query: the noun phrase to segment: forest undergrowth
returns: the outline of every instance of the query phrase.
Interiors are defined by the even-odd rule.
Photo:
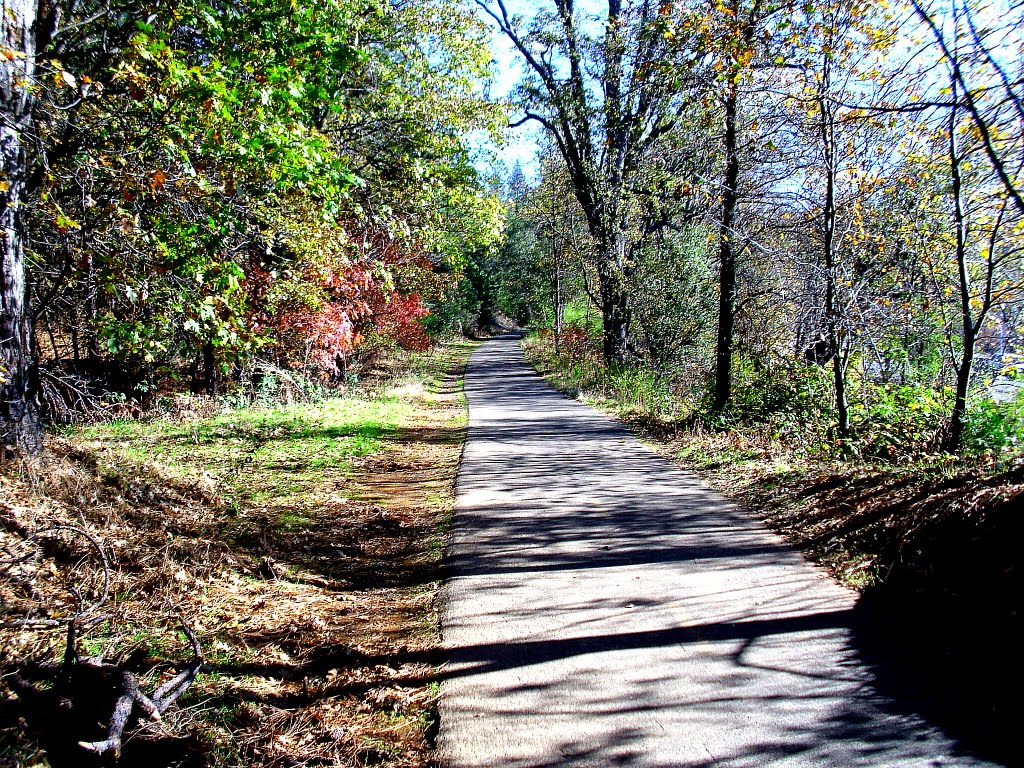
[[[959,456],[925,452],[888,459],[815,449],[802,440],[786,441],[771,424],[756,421],[725,423],[696,415],[688,404],[643,381],[652,374],[639,371],[610,374],[598,364],[581,365],[567,354],[555,355],[551,336],[526,338],[527,359],[557,388],[620,419],[656,450],[756,516],[847,585],[859,591],[857,644],[878,675],[880,687],[894,690],[968,746],[996,760],[1016,765],[1023,757],[1016,733],[1017,693],[1009,681],[1019,679],[1022,595],[1020,540],[1024,531],[1020,511],[1024,496],[1024,457],[1019,450],[980,451]]]
[[[0,599],[3,603],[0,766],[111,764],[111,756],[94,757],[77,745],[104,739],[119,690],[118,671],[62,675],[69,617],[78,615],[76,649],[82,657],[99,658],[133,674],[143,692],[153,690],[192,659],[185,632],[195,633],[205,662],[194,684],[157,722],[135,716],[126,727],[120,766],[428,765],[435,722],[437,606],[441,561],[466,421],[460,380],[472,343],[452,343],[413,358],[410,371],[393,371],[385,383],[319,401],[229,409],[211,399],[187,399],[184,415],[97,424],[52,437],[43,458],[3,466],[0,475]]]

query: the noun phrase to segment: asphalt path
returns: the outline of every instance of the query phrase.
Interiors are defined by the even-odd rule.
[[[472,355],[465,378],[471,426],[458,481],[457,508],[450,550],[455,574],[447,587],[443,631],[449,662],[443,671],[438,744],[443,763],[454,768],[569,766],[815,766],[970,766],[993,765],[958,752],[952,740],[874,689],[871,670],[861,662],[850,638],[856,594],[839,585],[766,528],[635,439],[616,422],[554,391],[524,363],[515,337],[488,341]]]

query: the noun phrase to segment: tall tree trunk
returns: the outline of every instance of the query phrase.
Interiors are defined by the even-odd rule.
[[[627,258],[626,158],[629,128],[626,118],[628,109],[622,87],[625,44],[622,32],[622,0],[609,0],[604,75],[605,101],[605,141],[608,153],[608,181],[601,212],[603,235],[599,240],[603,246],[600,290],[603,320],[603,355],[608,364],[623,364],[632,354],[629,296],[632,269]]]
[[[0,128],[0,228],[2,239],[0,246],[0,443],[19,452],[36,453],[42,448],[42,430],[38,391],[38,375],[25,266],[23,213],[26,200],[27,154],[22,138],[30,130],[33,99],[29,90],[34,73],[35,48],[33,36],[36,8],[34,0],[2,0],[2,34],[0,42],[11,54],[0,56],[0,107],[3,111]]]
[[[838,294],[839,268],[836,251],[836,162],[835,122],[834,108],[827,97],[831,82],[831,65],[826,55],[822,70],[822,80],[818,97],[819,114],[821,119],[820,134],[825,170],[825,196],[823,214],[822,241],[826,283],[825,307],[828,342],[832,356],[832,368],[835,397],[837,434],[845,452],[849,449],[850,426],[846,376],[848,354],[847,345],[842,336],[842,325],[843,313]]]
[[[216,394],[218,381],[218,373],[215,361],[215,348],[212,342],[208,342],[203,345],[202,352],[203,388],[205,394],[210,395]]]
[[[719,308],[713,410],[720,413],[731,399],[732,381],[732,363],[735,323],[735,313],[737,281],[734,242],[734,227],[738,196],[739,169],[737,117],[738,97],[738,74],[730,82],[726,96],[725,113],[725,174],[722,195],[722,213],[719,242]]]
[[[965,328],[964,347],[957,373],[955,387],[954,402],[949,423],[942,447],[946,452],[958,452],[962,446],[963,436],[966,424],[967,402],[971,382],[976,342],[972,329]]]
[[[630,334],[631,318],[627,303],[628,296],[625,292],[614,286],[607,285],[602,287],[602,311],[604,328],[603,337],[603,353],[606,361],[613,364],[620,364],[628,360],[630,353]]]
[[[560,354],[560,339],[562,331],[563,312],[562,301],[561,271],[557,248],[553,246],[552,253],[554,264],[554,284],[553,288],[554,296],[554,317],[553,324],[555,351],[556,355]]]
[[[953,205],[953,220],[955,232],[955,257],[957,265],[962,339],[963,346],[959,362],[954,361],[957,375],[954,403],[949,424],[942,442],[942,449],[952,453],[960,450],[964,433],[967,402],[972,375],[978,329],[984,316],[984,309],[976,325],[971,304],[971,284],[967,261],[967,219],[963,205],[963,182],[957,137],[958,119],[958,110],[956,106],[959,62],[954,57],[951,78],[952,104],[948,128],[948,150],[951,174],[951,198]]]
[[[603,353],[605,361],[610,364],[621,364],[627,361],[632,354],[631,333],[631,313],[629,305],[629,283],[630,273],[625,256],[625,236],[620,232],[615,232],[606,243],[599,275],[601,306],[603,325]]]

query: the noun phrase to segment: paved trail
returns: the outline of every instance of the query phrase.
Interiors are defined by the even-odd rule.
[[[472,357],[465,382],[470,405],[470,435],[460,473],[453,550],[455,575],[450,585],[443,635],[452,660],[444,675],[439,746],[446,764],[456,768],[566,766],[837,766],[966,766],[991,765],[957,753],[946,738],[872,691],[870,673],[857,662],[849,631],[855,595],[827,578],[773,534],[652,452],[607,418],[554,392],[524,364],[516,340],[507,337],[484,344]]]

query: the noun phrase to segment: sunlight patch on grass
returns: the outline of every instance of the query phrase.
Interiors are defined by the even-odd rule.
[[[355,460],[382,450],[389,435],[394,433],[413,412],[408,399],[392,395],[377,398],[359,397],[338,398],[315,404],[299,404],[268,409],[243,409],[200,420],[181,422],[160,420],[145,422],[115,422],[85,428],[80,436],[129,459],[159,462],[170,470],[185,475],[205,473],[250,502],[304,492],[311,484],[322,481],[325,473],[349,473]]]

